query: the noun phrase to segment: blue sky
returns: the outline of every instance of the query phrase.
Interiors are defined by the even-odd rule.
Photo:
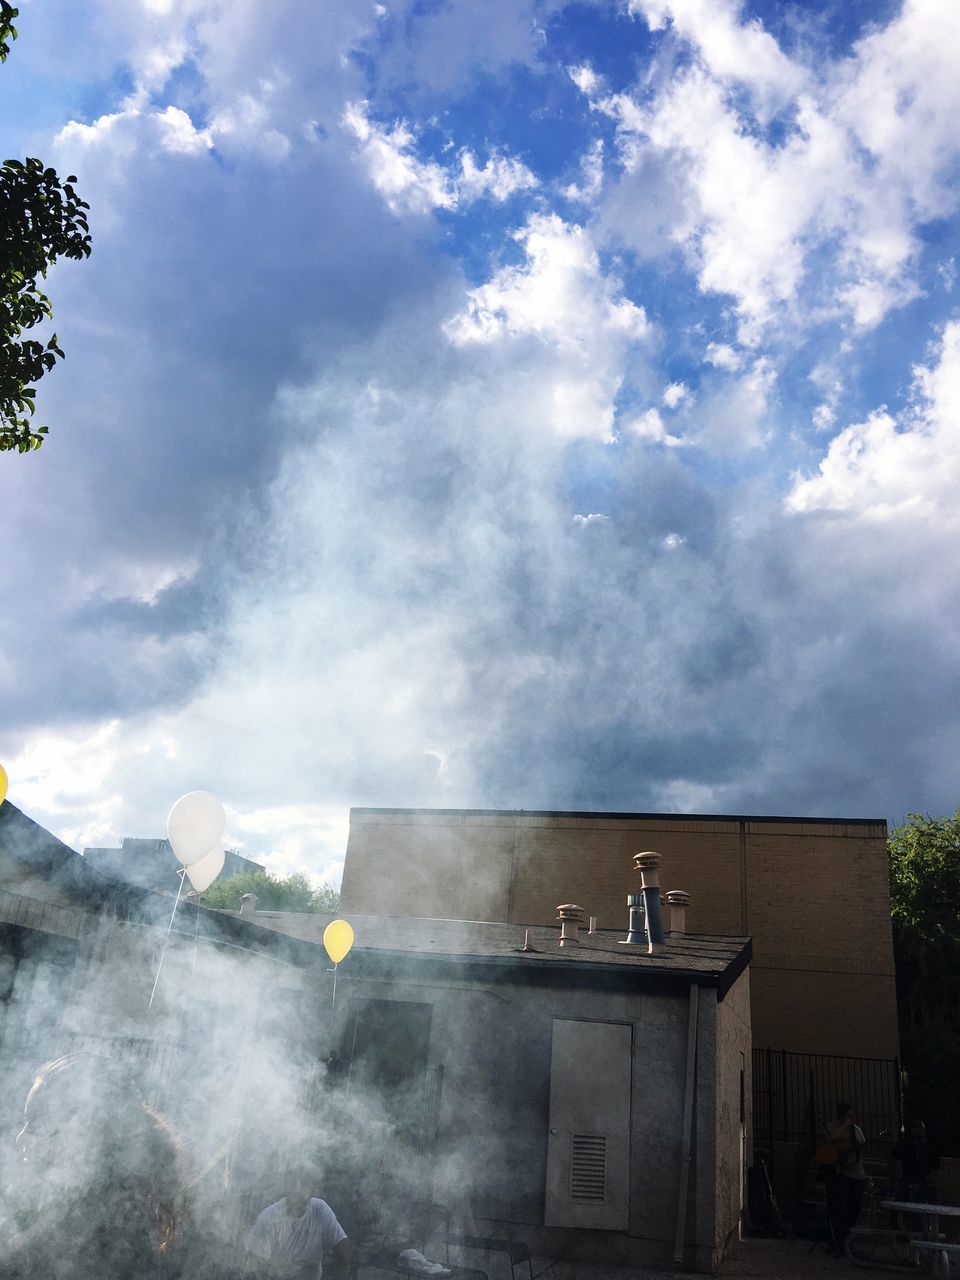
[[[159,832],[172,799],[203,786],[227,804],[229,841],[278,868],[337,878],[350,804],[886,816],[956,808],[960,368],[957,76],[960,14],[952,0],[794,5],[708,0],[275,1],[267,23],[253,0],[22,0],[19,39],[0,76],[4,147],[75,172],[90,204],[95,256],[54,270],[49,283],[66,360],[40,387],[40,410],[52,433],[41,452],[0,466],[0,580],[0,749],[15,801],[76,846]]]

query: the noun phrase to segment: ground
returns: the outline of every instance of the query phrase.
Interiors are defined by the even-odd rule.
[[[723,1280],[815,1280],[827,1274],[861,1277],[865,1280],[894,1273],[880,1269],[855,1267],[844,1259],[830,1258],[821,1247],[811,1252],[811,1242],[806,1240],[745,1239],[740,1242],[723,1263],[720,1274]],[[533,1263],[534,1280],[625,1280],[676,1280],[678,1271],[619,1266],[607,1266],[534,1257]],[[509,1265],[501,1266],[498,1259],[490,1257],[488,1272],[489,1280],[510,1280]],[[484,1266],[478,1257],[462,1258],[464,1265]],[[526,1274],[518,1269],[518,1278]]]

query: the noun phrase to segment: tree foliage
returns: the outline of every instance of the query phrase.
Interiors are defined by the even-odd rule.
[[[940,1139],[945,1149],[960,1152],[960,1095],[955,1084],[960,1077],[960,808],[951,818],[934,818],[914,812],[892,832],[889,840],[891,901],[902,1057],[910,1079],[910,1097],[915,1105],[920,1098],[926,1123],[940,1129]]]
[[[90,256],[91,242],[86,212],[89,207],[76,193],[73,174],[62,182],[54,169],[44,166],[39,159],[29,157],[25,160],[7,159],[0,167],[0,451],[28,452],[41,446],[48,427],[32,425],[35,402],[35,384],[64,356],[55,334],[45,342],[22,335],[52,315],[52,305],[38,283],[60,257],[80,259]],[[5,61],[17,32],[13,22],[19,11],[4,0],[0,0],[0,61]]]
[[[284,878],[276,877],[264,872],[246,872],[214,882],[203,896],[204,904],[219,909],[238,910],[244,893],[256,894],[258,910],[302,912],[336,912],[339,902],[339,891],[327,884],[315,890],[306,874],[299,872]]]

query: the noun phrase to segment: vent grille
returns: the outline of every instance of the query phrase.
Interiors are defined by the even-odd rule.
[[[580,1202],[602,1203],[606,1197],[606,1184],[607,1140],[605,1135],[572,1134],[571,1176],[571,1199]]]

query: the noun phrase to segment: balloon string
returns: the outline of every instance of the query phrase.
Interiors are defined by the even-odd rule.
[[[192,963],[192,970],[195,971],[197,955],[198,939],[200,912],[202,899],[202,895],[198,895],[196,906],[196,920],[194,948]]]
[[[333,993],[332,1002],[332,1009],[335,1009],[336,991],[337,975],[338,965],[334,964],[334,969]]]
[[[152,1007],[169,938],[183,886],[187,867],[183,867],[178,873],[180,877],[180,882],[169,924],[164,940],[156,976],[148,1005],[148,1009]]]

